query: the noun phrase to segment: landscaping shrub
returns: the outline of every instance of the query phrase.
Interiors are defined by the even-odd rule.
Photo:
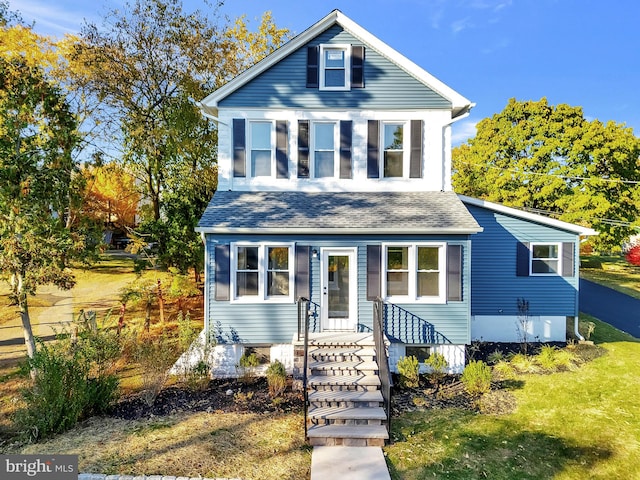
[[[285,391],[287,375],[284,365],[280,361],[276,360],[270,364],[266,371],[266,376],[268,384],[269,392],[272,397],[277,397]]]
[[[511,364],[511,363],[505,360],[501,360],[494,364],[492,369],[493,373],[493,377],[497,380],[507,380],[515,378],[515,370]]]
[[[424,362],[425,366],[431,370],[427,374],[429,379],[434,385],[438,385],[444,378],[449,365],[444,355],[438,352],[433,352]]]
[[[462,374],[461,379],[468,393],[473,396],[478,396],[489,392],[491,388],[491,384],[492,372],[490,367],[482,361],[471,361],[465,368]]]
[[[255,378],[255,369],[260,363],[259,359],[256,353],[251,351],[247,349],[243,354],[239,360],[239,363],[237,367],[239,374],[239,378],[242,382],[247,383],[252,382]]]
[[[416,388],[419,384],[419,362],[415,356],[406,356],[400,358],[397,364],[400,386],[407,388]]]
[[[170,338],[164,333],[157,336],[144,333],[140,336],[135,351],[135,359],[139,364],[142,370],[142,386],[143,388],[142,397],[148,406],[152,405],[168,377],[170,368],[175,361],[178,354],[175,342],[171,342]]]
[[[510,362],[513,367],[517,372],[522,373],[529,373],[533,374],[541,371],[533,357],[526,355],[522,353],[518,353],[511,358]]]
[[[117,338],[108,331],[87,329],[79,333],[78,338],[61,338],[57,343],[47,344],[39,342],[39,347],[33,358],[28,360],[28,368],[36,372],[35,378],[29,387],[22,390],[22,396],[25,406],[16,413],[16,424],[25,437],[33,441],[67,430],[72,427],[81,419],[91,415],[104,413],[118,397],[119,378],[113,373],[114,363],[121,351]]]

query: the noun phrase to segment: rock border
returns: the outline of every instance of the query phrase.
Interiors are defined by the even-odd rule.
[[[128,475],[111,475],[88,473],[80,473],[78,476],[78,480],[243,480],[239,478],[230,479],[217,477],[215,478],[193,477],[182,477],[158,475],[142,475],[138,476]]]

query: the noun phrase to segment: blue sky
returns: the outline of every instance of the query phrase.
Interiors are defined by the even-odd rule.
[[[432,0],[338,0],[333,2],[298,0],[227,0],[220,12],[232,18],[245,14],[254,27],[264,10],[271,10],[276,24],[298,34],[336,8],[366,29],[477,105],[467,119],[454,125],[454,144],[474,135],[476,122],[502,110],[511,96],[521,100],[538,100],[545,96],[552,105],[563,103],[583,107],[586,118],[624,123],[640,136],[640,37],[637,24],[640,14],[640,2],[635,0]],[[109,8],[121,4],[121,0],[89,2],[85,0],[9,0],[10,9],[20,11],[26,21],[35,20],[37,32],[58,36],[78,32],[84,19],[99,22],[101,14]],[[183,0],[186,10],[207,8],[200,0]]]

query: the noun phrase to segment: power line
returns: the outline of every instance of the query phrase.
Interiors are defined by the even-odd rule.
[[[599,178],[576,176],[571,176],[548,173],[522,171],[514,169],[510,169],[493,165],[484,165],[482,166],[468,162],[460,161],[458,160],[456,163],[482,168],[484,167],[518,174],[525,175],[531,175],[546,176],[570,180],[599,181],[626,184],[640,184],[640,181],[627,180],[623,179],[607,178],[597,177]]]

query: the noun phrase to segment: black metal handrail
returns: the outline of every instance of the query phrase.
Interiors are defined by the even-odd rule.
[[[385,332],[390,340],[409,344],[413,343],[418,344],[451,344],[452,342],[445,336],[436,330],[435,326],[431,323],[407,310],[397,305],[390,303],[384,303],[384,310]]]
[[[310,312],[309,308],[310,300],[303,297],[299,297],[297,302],[298,314],[298,341],[300,341],[301,333],[303,334],[304,342],[303,373],[302,371],[302,384],[304,403],[304,420],[305,440],[307,437],[308,429],[307,425],[309,401],[307,388],[308,376],[307,372],[308,368],[308,355],[309,333],[309,324]]]
[[[391,422],[391,390],[392,380],[389,366],[389,362],[387,348],[385,340],[385,306],[382,299],[378,298],[374,301],[373,308],[373,335],[375,344],[376,358],[378,365],[381,384],[381,389],[384,403],[384,407],[387,417],[386,428],[390,440]]]

